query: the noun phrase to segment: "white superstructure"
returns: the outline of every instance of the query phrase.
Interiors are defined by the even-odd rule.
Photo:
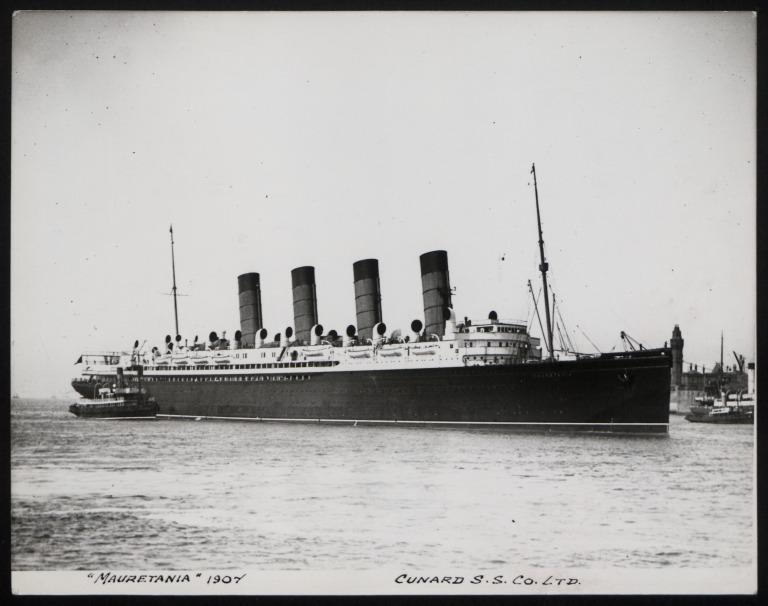
[[[267,374],[286,371],[317,372],[361,371],[517,364],[541,360],[540,340],[529,335],[524,323],[511,320],[489,320],[476,324],[468,322],[457,325],[449,321],[442,339],[436,335],[414,339],[415,335],[401,337],[398,330],[394,336],[383,335],[374,342],[361,343],[358,339],[336,339],[333,343],[323,336],[315,346],[297,341],[257,343],[251,348],[234,348],[230,342],[223,349],[210,344],[203,348],[181,348],[164,353],[116,352],[83,354],[81,358],[81,375],[97,378],[101,375],[113,375],[118,365],[128,370],[137,364],[143,366],[144,378],[151,381],[152,376],[172,374],[180,378],[215,375]]]

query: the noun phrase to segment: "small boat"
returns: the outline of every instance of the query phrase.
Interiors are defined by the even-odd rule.
[[[726,424],[754,424],[754,416],[755,401],[752,394],[734,394],[724,391],[719,399],[709,396],[695,398],[696,403],[684,418],[690,422]]]
[[[146,391],[141,385],[142,368],[138,367],[139,386],[126,387],[122,368],[117,367],[117,383],[113,388],[101,387],[94,398],[85,397],[69,406],[69,412],[79,417],[88,417],[106,419],[125,418],[155,418],[158,411],[158,405],[154,397],[147,396]]]
[[[101,388],[98,398],[85,398],[69,406],[69,412],[80,417],[111,418],[136,418],[155,417],[158,410],[158,405],[154,398],[146,396],[143,391],[136,387],[113,388]]]

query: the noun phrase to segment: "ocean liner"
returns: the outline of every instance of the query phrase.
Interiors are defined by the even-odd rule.
[[[446,250],[430,251],[420,256],[425,321],[414,320],[407,335],[400,330],[388,331],[382,317],[378,259],[363,259],[352,264],[357,325],[349,325],[343,334],[324,329],[318,318],[314,267],[306,266],[292,270],[294,325],[270,336],[262,317],[260,274],[248,273],[238,276],[240,327],[231,341],[212,332],[205,343],[186,344],[179,334],[175,300],[175,260],[173,285],[176,337],[166,336],[164,347],[145,351],[136,340],[133,351],[83,354],[78,361],[81,373],[71,384],[87,400],[121,376],[127,384],[141,381],[145,392],[157,402],[157,418],[224,419],[320,423],[632,433],[668,433],[671,355],[667,347],[565,357],[555,356],[536,178],[533,166],[546,327],[541,326],[547,354],[543,355],[540,339],[530,335],[525,322],[500,319],[494,311],[481,321],[458,320],[453,308]]]

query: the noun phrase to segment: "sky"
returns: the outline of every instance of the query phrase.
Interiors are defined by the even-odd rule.
[[[169,225],[174,227],[180,332],[186,338],[239,329],[237,274],[260,272],[264,323],[272,335],[293,324],[290,270],[303,264],[316,266],[319,322],[340,332],[355,319],[352,263],[366,257],[380,260],[383,319],[392,330],[423,316],[418,255],[436,249],[447,250],[457,318],[483,319],[493,309],[503,318],[527,320],[533,316],[528,279],[539,289],[537,232],[531,165],[535,161],[550,278],[567,330],[580,350],[618,349],[622,329],[649,347],[664,345],[677,323],[683,332],[685,361],[710,366],[719,359],[721,330],[729,365],[734,351],[755,359],[755,71],[756,17],[751,13],[191,13],[185,12],[18,12],[13,19],[11,209],[12,391],[28,397],[72,396],[73,363],[82,352],[129,349],[135,339],[159,346],[173,330]]]

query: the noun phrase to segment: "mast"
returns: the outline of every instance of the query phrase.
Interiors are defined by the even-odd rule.
[[[720,369],[721,375],[722,375],[724,371],[724,366],[723,345],[724,341],[723,332],[721,329],[721,337],[720,358]]]
[[[179,331],[178,321],[177,298],[177,289],[175,275],[175,264],[174,249],[173,230],[171,224],[170,229],[171,248],[172,258],[172,275],[173,283],[172,290],[174,305],[175,334],[176,335],[180,334]]]
[[[534,179],[534,183],[536,206],[539,240],[540,256],[541,262],[539,268],[542,274],[543,288],[547,329],[547,343],[549,350],[549,356],[550,360],[554,359],[553,340],[553,336],[548,293],[547,278],[548,264],[545,260],[544,251],[544,243],[541,225],[535,165],[534,163],[531,170]]]

